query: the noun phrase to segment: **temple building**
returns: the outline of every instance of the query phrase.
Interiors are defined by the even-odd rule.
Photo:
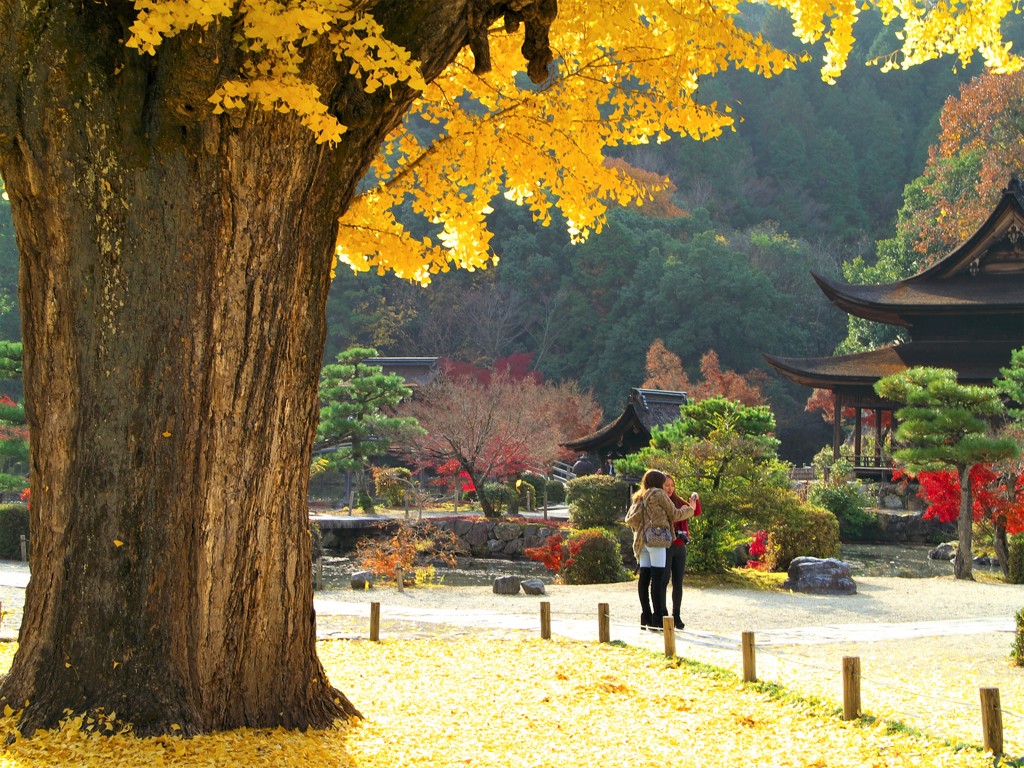
[[[687,403],[686,393],[680,392],[633,388],[622,413],[613,421],[589,435],[561,444],[566,448],[596,456],[602,464],[607,458],[619,458],[649,446],[653,427],[669,423],[680,418],[680,408]]]
[[[857,285],[835,282],[815,274],[814,279],[831,302],[846,313],[870,320],[901,326],[909,341],[863,353],[829,357],[799,358],[764,356],[778,373],[798,383],[831,391],[834,399],[833,455],[838,459],[842,442],[842,415],[845,408],[854,410],[853,463],[858,476],[887,476],[891,463],[884,443],[883,423],[891,423],[892,412],[901,406],[877,397],[872,386],[881,378],[919,365],[956,370],[960,383],[989,385],[1010,362],[1012,351],[1024,345],[1024,185],[1014,177],[987,219],[970,238],[934,265],[909,278],[889,284]],[[866,452],[864,430],[865,416],[869,416],[875,436]]]

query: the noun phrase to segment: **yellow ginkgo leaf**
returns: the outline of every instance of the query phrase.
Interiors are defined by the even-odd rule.
[[[123,546],[124,542],[120,540],[116,539],[113,542],[115,546],[116,547],[120,548],[119,547]]]
[[[171,436],[171,432],[167,431],[163,431],[162,435],[164,438],[168,438]]]

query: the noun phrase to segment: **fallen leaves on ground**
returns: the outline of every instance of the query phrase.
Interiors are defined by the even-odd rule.
[[[323,731],[241,730],[197,738],[100,736],[69,727],[0,746],[0,766],[197,766],[398,768],[588,766],[616,767],[662,765],[722,768],[751,763],[767,766],[891,767],[902,766],[978,767],[991,765],[991,757],[976,749],[955,750],[939,739],[892,730],[883,723],[843,722],[831,711],[791,696],[780,699],[741,683],[733,674],[669,661],[660,655],[624,646],[557,640],[458,637],[453,639],[372,642],[361,640],[320,642],[320,656],[331,678],[363,712],[365,720]],[[12,648],[0,648],[0,669],[9,664]],[[13,717],[0,718],[5,733],[15,728]]]

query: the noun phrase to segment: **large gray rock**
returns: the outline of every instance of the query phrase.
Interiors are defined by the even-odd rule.
[[[493,585],[493,593],[503,595],[515,595],[519,593],[521,588],[521,578],[517,576],[502,576],[495,578]]]
[[[947,542],[939,545],[929,551],[928,555],[929,559],[936,560],[951,560],[955,557],[957,549],[957,545],[953,543]]]
[[[538,578],[533,578],[522,581],[521,586],[525,594],[530,595],[542,595],[546,594],[544,582]]]
[[[372,571],[361,571],[352,574],[351,579],[351,587],[355,590],[363,590],[373,588],[373,575]]]
[[[799,592],[818,594],[855,594],[857,590],[851,575],[850,565],[834,558],[822,559],[810,557],[797,557],[791,563],[788,570],[788,578],[783,584],[783,588]]]

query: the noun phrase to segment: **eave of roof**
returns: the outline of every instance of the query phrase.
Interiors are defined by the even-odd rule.
[[[959,380],[965,383],[989,383],[999,375],[999,369],[1009,364],[1011,353],[1020,343],[1007,341],[985,342],[912,342],[878,349],[862,353],[829,357],[791,358],[764,356],[765,360],[781,375],[805,386],[828,389],[846,386],[870,386],[880,378],[917,366],[949,368],[957,372]]]

